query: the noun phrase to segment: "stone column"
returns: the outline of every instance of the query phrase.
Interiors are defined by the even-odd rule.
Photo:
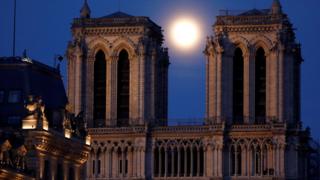
[[[133,168],[134,164],[133,163],[133,153],[132,148],[131,146],[128,150],[128,177],[132,177],[133,175]]]
[[[76,56],[75,74],[75,112],[73,112],[77,115],[81,110],[82,96],[82,62],[82,54],[81,50],[78,50]]]
[[[168,175],[168,150],[166,146],[165,151],[165,170],[164,177],[167,177]]]
[[[87,65],[86,84],[86,101],[85,118],[87,119],[88,125],[89,127],[93,127],[94,123],[93,116],[93,107],[94,95],[93,97],[94,91],[94,57],[88,57],[87,61]]]
[[[212,49],[208,50],[211,52],[207,52],[206,55],[207,60],[206,63],[206,95],[206,108],[207,118],[211,118],[212,119],[207,119],[211,122],[208,123],[216,123],[211,121],[214,121],[213,120],[217,115],[216,109],[217,105],[217,59],[215,53],[213,49],[215,47],[211,47]]]
[[[74,176],[75,180],[79,180],[81,176],[80,173],[80,165],[78,164],[76,164],[73,166],[74,170]]]
[[[219,145],[218,150],[218,155],[217,153],[218,159],[217,157],[218,162],[217,160],[219,166],[218,167],[218,176],[221,177],[222,177],[222,165],[223,167],[222,160],[223,153],[222,150],[222,145]]]
[[[116,178],[118,174],[118,162],[117,151],[115,147],[112,152],[112,169],[111,176],[114,178]]]
[[[279,157],[280,163],[279,162],[280,166],[280,169],[279,167],[280,171],[280,175],[281,177],[285,177],[285,169],[284,165],[285,167],[284,161],[285,151],[284,153],[285,149],[285,145],[281,144],[280,146],[279,153],[280,159]]]
[[[146,64],[145,60],[146,56],[145,48],[141,48],[140,52],[139,53],[139,63],[140,67],[139,72],[139,80],[140,78],[139,85],[139,116],[140,120],[139,124],[141,124],[143,123],[142,120],[145,116],[145,62]]]
[[[106,155],[105,162],[106,166],[105,167],[105,177],[108,178],[112,176],[110,176],[111,174],[111,166],[112,168],[111,164],[111,160],[112,156],[110,155],[111,151],[112,153],[111,148],[108,147],[106,151],[105,150]]]
[[[171,149],[171,176],[174,177],[174,170],[175,168],[174,169],[175,164],[174,157],[175,159],[174,152],[175,152],[174,149],[175,148]]]
[[[114,102],[111,100],[113,99],[112,94],[114,84],[112,84],[112,75],[113,71],[115,71],[112,66],[114,61],[115,61],[112,56],[110,56],[106,58],[106,122],[106,126],[111,126],[113,125],[112,118],[116,118],[112,116],[112,106],[114,106]]]
[[[44,166],[45,162],[44,164],[45,159],[45,155],[39,152],[38,155],[38,165],[37,170],[36,168],[37,173],[36,177],[39,179],[42,179],[44,175]]]
[[[116,126],[117,124],[117,88],[118,74],[117,76],[118,70],[118,66],[117,62],[118,57],[117,56],[113,56],[111,62],[111,84],[110,82],[111,89],[110,106],[110,116],[111,120],[110,122],[111,126]]]
[[[161,147],[157,148],[159,149],[159,168],[158,166],[159,170],[159,178],[161,176],[162,172],[162,158]]]
[[[121,157],[122,165],[121,163],[122,167],[119,167],[123,170],[121,170],[122,174],[121,172],[121,177],[124,177],[125,175],[125,166],[126,162],[125,155],[125,147],[121,148]]]
[[[63,176],[64,180],[68,180],[69,176],[68,177],[69,173],[69,162],[67,161],[63,161],[63,172],[64,172]]]
[[[244,85],[243,96],[243,104],[244,112],[243,110],[244,116],[247,118],[244,118],[244,123],[249,124],[250,122],[250,116],[252,116],[252,110],[250,106],[251,104],[251,97],[249,96],[252,96],[250,91],[251,83],[250,78],[252,75],[252,69],[251,71],[252,65],[252,60],[249,53],[247,53],[243,55],[244,69],[244,77],[243,81]]]
[[[252,173],[251,169],[252,165],[251,160],[252,153],[251,155],[251,148],[249,147],[248,146],[246,159],[247,161],[247,167],[246,165],[247,170],[247,174],[250,178],[251,175],[251,171]]]
[[[196,176],[199,176],[200,174],[200,151],[198,147],[197,150],[197,172]]]
[[[95,175],[93,176],[98,177],[99,175],[99,171],[101,170],[99,166],[99,160],[100,160],[98,152],[96,152],[95,161]]]
[[[134,147],[132,148],[133,164],[134,164],[133,167],[133,176],[136,177],[138,176],[137,170],[138,170],[137,166],[138,164],[137,155],[137,151],[136,147]]]
[[[57,158],[55,157],[51,157],[50,162],[50,173],[52,180],[55,180],[57,175]]]
[[[278,65],[279,69],[278,78],[279,82],[278,95],[279,96],[278,99],[279,100],[278,105],[279,106],[278,111],[278,117],[280,122],[284,122],[284,101],[285,103],[284,98],[284,72],[284,57],[285,47],[281,46],[280,48],[279,57],[279,61],[278,59],[279,64]]]
[[[145,163],[146,165],[145,158],[145,147],[141,147],[140,155],[141,153],[140,158],[141,156],[141,177],[144,178],[145,178]]]
[[[247,176],[247,165],[248,161],[246,160],[247,158],[247,148],[243,147],[241,153],[241,162],[242,160],[241,164],[242,166],[241,171],[241,175],[243,176]]]
[[[217,86],[216,91],[217,89],[217,96],[216,94],[217,100],[216,99],[217,103],[216,112],[217,119],[217,123],[221,123],[222,120],[221,119],[223,115],[222,112],[222,102],[223,104],[222,93],[223,89],[221,88],[223,87],[222,85],[223,81],[222,83],[223,75],[222,77],[223,70],[222,72],[223,67],[222,58],[222,52],[218,52],[217,55]]]

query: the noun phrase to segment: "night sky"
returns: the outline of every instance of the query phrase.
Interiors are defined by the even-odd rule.
[[[137,16],[148,16],[164,29],[165,39],[165,46],[169,47],[170,62],[169,93],[169,118],[176,119],[204,118],[205,114],[205,58],[203,53],[206,36],[212,35],[212,25],[215,20],[215,16],[219,14],[219,10],[223,9],[236,10],[244,10],[256,8],[265,9],[271,6],[272,0],[119,0],[88,0],[92,12],[91,17],[99,17],[107,15],[120,10],[126,13]],[[55,54],[64,54],[66,49],[67,43],[71,38],[70,27],[73,18],[79,17],[79,11],[83,4],[83,0],[17,0],[17,34],[16,49],[17,55],[22,55],[23,50],[27,48],[28,56],[52,66]],[[320,72],[319,45],[320,39],[318,33],[320,26],[320,14],[319,10],[320,4],[320,0],[281,0],[284,12],[288,14],[296,29],[297,41],[301,42],[303,57],[305,61],[302,65],[302,119],[304,126],[310,126],[313,134],[316,138],[320,138]],[[178,16],[186,16],[195,18],[198,22],[201,30],[202,43],[194,47],[192,51],[185,51],[175,48],[170,41],[168,31],[170,24]],[[0,56],[12,56],[13,9],[13,0],[0,0]],[[66,66],[64,62],[61,68],[64,80],[66,82]]]

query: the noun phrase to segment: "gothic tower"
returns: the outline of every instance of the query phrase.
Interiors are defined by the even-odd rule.
[[[89,127],[103,127],[126,126],[152,124],[163,125],[167,123],[167,88],[168,68],[169,62],[167,49],[162,47],[163,40],[162,29],[147,17],[136,17],[120,12],[98,18],[91,18],[88,4],[86,0],[81,10],[80,18],[75,18],[72,27],[72,33],[73,39],[69,44],[67,52],[68,60],[68,95],[71,106],[76,114],[83,112]]]
[[[300,53],[300,46],[296,41],[293,27],[288,18],[283,12],[279,0],[274,0],[271,9],[259,10],[255,9],[235,15],[230,11],[226,11],[222,15],[217,17],[217,21],[213,27],[214,33],[214,37],[208,38],[205,52],[207,60],[207,106],[207,119],[208,123],[219,123],[224,121],[229,124],[263,124],[273,122],[282,122],[294,125],[300,123],[300,64],[302,60]]]

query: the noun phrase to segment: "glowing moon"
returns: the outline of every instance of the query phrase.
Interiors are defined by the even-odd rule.
[[[177,47],[185,49],[189,49],[193,47],[198,43],[199,39],[199,27],[195,21],[191,19],[187,18],[183,18],[185,19],[178,19],[175,21],[174,22],[171,27],[171,38],[173,42]]]

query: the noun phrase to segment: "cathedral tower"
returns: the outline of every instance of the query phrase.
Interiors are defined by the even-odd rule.
[[[286,14],[283,13],[279,0],[274,0],[271,9],[259,10],[255,9],[239,14],[235,14],[231,11],[222,12],[213,27],[214,33],[214,37],[208,38],[205,52],[207,60],[207,118],[208,123],[219,123],[224,121],[230,124],[263,124],[273,122],[286,123],[294,125],[300,123],[300,66],[302,59],[300,53],[300,45],[296,42],[294,30]]]
[[[162,29],[147,17],[138,17],[119,12],[106,16],[98,18],[91,18],[89,5],[86,0],[81,10],[80,18],[75,18],[72,27],[72,33],[73,39],[69,44],[67,52],[68,60],[68,93],[69,101],[73,109],[76,114],[83,112],[89,127],[98,127],[109,126],[107,127],[152,124],[162,125],[166,124],[167,112],[167,87],[168,67],[169,63],[167,49],[162,47],[163,40]]]

